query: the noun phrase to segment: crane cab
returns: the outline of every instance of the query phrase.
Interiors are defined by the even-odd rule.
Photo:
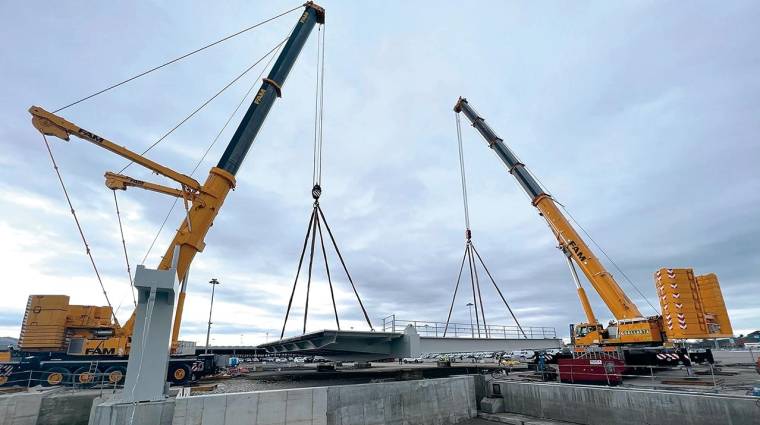
[[[661,321],[660,315],[647,318],[641,318],[625,319],[617,322],[611,321],[606,329],[600,323],[582,323],[571,325],[571,332],[573,344],[577,346],[606,345],[649,344],[660,344],[663,342]]]
[[[602,325],[598,323],[579,323],[570,325],[570,332],[573,345],[582,346],[599,345],[603,343],[602,335],[604,330]]]

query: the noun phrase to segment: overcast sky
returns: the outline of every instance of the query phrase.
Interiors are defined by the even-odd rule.
[[[755,2],[327,2],[323,189],[322,206],[375,327],[388,315],[411,320],[445,321],[464,247],[464,229],[453,104],[464,95],[658,309],[652,274],[660,267],[693,267],[697,273],[717,273],[737,334],[760,328],[760,251],[756,242],[760,233],[760,118],[760,6]],[[33,104],[52,110],[106,86],[295,6],[286,2],[94,2],[6,2],[3,6],[0,144],[0,257],[4,276],[0,310],[0,335],[17,336],[28,294],[69,294],[75,304],[105,303],[39,134],[31,125],[27,109]],[[191,270],[182,339],[204,341],[212,277],[219,278],[214,313],[215,344],[259,343],[279,333],[312,203],[310,198],[317,32],[311,36],[239,173],[237,189],[230,194]],[[463,127],[474,242],[523,325],[555,327],[560,335],[584,316],[566,265],[548,228],[511,176],[474,129]],[[68,120],[139,152],[149,145],[288,34],[299,14],[294,13],[60,113]],[[120,170],[125,161],[86,142],[49,139],[118,316],[124,321],[133,310],[111,191],[103,186],[103,172]],[[188,174],[259,73],[258,66],[147,155],[151,158]],[[135,189],[118,193],[130,262],[140,263],[172,202],[168,197]],[[308,330],[334,328],[325,274],[318,267],[312,289]],[[367,328],[350,287],[332,261],[342,327]],[[513,325],[494,289],[483,284],[487,322]],[[200,181],[215,164],[243,114],[237,114],[194,176]],[[155,268],[183,216],[177,209],[144,264]],[[611,264],[609,269],[646,315],[656,313]],[[287,334],[297,334],[302,323],[304,287],[300,285]],[[468,324],[467,291],[455,302],[453,320]],[[126,174],[169,185],[165,179],[132,165]],[[611,314],[589,288],[597,316],[606,321]]]

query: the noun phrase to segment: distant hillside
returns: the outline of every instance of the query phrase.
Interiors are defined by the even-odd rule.
[[[8,347],[10,345],[17,346],[18,341],[17,338],[9,337],[0,337],[0,349],[4,349]]]

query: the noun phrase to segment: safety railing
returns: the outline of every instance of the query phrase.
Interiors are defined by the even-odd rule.
[[[522,331],[518,326],[500,325],[494,325],[449,323],[428,321],[397,319],[394,313],[382,319],[383,332],[403,332],[406,327],[410,325],[414,327],[419,335],[425,337],[468,338],[509,339],[552,339],[557,338],[556,329],[552,327],[522,326]]]
[[[584,364],[564,363],[543,365],[532,363],[530,372],[525,372],[524,366],[504,365],[502,367],[488,370],[494,380],[500,380],[558,382],[571,384],[615,386],[622,385],[628,388],[643,388],[657,390],[720,393],[726,391],[735,391],[751,387],[751,382],[727,382],[725,375],[738,376],[731,372],[726,372],[711,363],[690,366],[630,365],[617,361],[606,361],[602,360],[594,364]],[[749,390],[746,395],[751,395],[753,391]]]

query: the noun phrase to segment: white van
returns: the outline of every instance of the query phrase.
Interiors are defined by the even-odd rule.
[[[525,361],[533,357],[534,357],[535,353],[533,350],[513,350],[512,352],[508,354],[511,359],[516,360]]]

